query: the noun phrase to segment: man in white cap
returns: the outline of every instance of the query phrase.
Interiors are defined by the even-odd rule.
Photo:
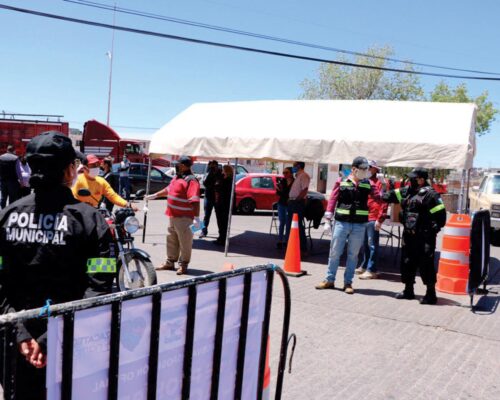
[[[378,275],[376,264],[379,244],[379,232],[384,221],[387,211],[388,203],[383,202],[380,196],[375,197],[373,193],[378,193],[382,194],[382,182],[378,179],[377,174],[381,171],[374,159],[369,162],[369,168],[370,176],[369,181],[371,186],[377,189],[370,194],[368,198],[368,209],[369,211],[368,222],[366,226],[365,240],[362,250],[362,260],[359,267],[356,270],[356,274],[360,274],[359,279],[376,279]]]

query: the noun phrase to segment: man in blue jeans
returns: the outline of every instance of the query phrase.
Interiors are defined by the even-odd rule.
[[[367,159],[363,157],[357,157],[353,160],[351,173],[347,178],[338,180],[333,188],[325,215],[326,220],[331,220],[333,215],[335,219],[334,232],[332,236],[326,279],[316,286],[316,289],[335,289],[335,279],[341,256],[347,241],[348,247],[347,262],[344,277],[343,291],[348,294],[354,294],[352,283],[360,249],[363,244],[368,216],[368,198],[370,194],[380,197],[376,189],[370,185],[368,168],[369,164]]]
[[[384,221],[387,211],[388,203],[383,202],[380,197],[376,198],[371,194],[368,199],[368,204],[369,214],[365,238],[362,250],[362,258],[360,266],[356,270],[356,274],[360,274],[359,278],[363,280],[368,279],[374,279],[378,278],[377,265],[376,267],[379,244],[379,232]],[[382,183],[376,174],[381,170],[373,159],[369,164],[369,171],[371,175],[369,179],[371,185],[376,188],[379,194],[382,195]]]

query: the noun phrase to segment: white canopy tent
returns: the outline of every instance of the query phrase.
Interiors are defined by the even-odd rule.
[[[281,100],[275,101],[231,102],[227,103],[200,103],[192,105],[153,134],[149,150],[153,157],[168,154],[184,154],[203,157],[238,158],[284,161],[300,160],[307,162],[330,163],[349,163],[358,155],[377,160],[380,165],[456,169],[471,169],[475,148],[475,120],[476,106],[473,104],[363,100],[346,101],[338,100]]]
[[[476,108],[475,104],[368,100],[277,100],[194,104],[178,115],[153,134],[149,149],[152,158],[164,155],[177,155],[184,154],[197,157],[254,159],[278,161],[299,161],[322,163],[349,163],[357,156],[362,155],[370,159],[376,159],[381,166],[421,167],[466,170],[472,167],[475,150],[475,130]]]

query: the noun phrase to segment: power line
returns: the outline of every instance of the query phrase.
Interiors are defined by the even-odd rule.
[[[4,9],[17,12],[49,18],[86,25],[110,29],[156,37],[205,45],[249,52],[276,56],[307,61],[319,62],[345,66],[359,68],[371,69],[375,70],[408,74],[470,80],[500,81],[500,77],[488,77],[446,74],[418,71],[407,70],[395,68],[381,67],[333,60],[266,50],[198,39],[156,32],[115,25],[111,25],[93,21],[79,19],[52,14],[0,4],[0,9]]]
[[[489,75],[500,75],[500,73],[466,69],[402,60],[394,58],[380,56],[337,48],[277,37],[230,28],[177,18],[120,7],[116,7],[104,4],[86,0],[63,0],[66,2],[101,9],[158,20],[166,21],[174,23],[202,28],[256,38],[301,46],[340,53],[399,63],[423,67],[428,67],[438,69]]]

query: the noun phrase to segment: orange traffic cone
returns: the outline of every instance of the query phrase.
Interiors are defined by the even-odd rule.
[[[224,272],[233,270],[237,267],[235,265],[229,262],[225,262],[227,263],[224,263],[222,269]]]
[[[299,277],[303,275],[307,274],[307,271],[301,271],[301,264],[300,241],[298,214],[294,213],[293,216],[288,242],[285,259],[284,268],[286,275],[295,277]]]
[[[265,368],[264,380],[263,385],[262,400],[270,400],[270,385],[271,377],[270,362],[269,358],[270,348],[270,336],[268,336],[267,347],[266,355]]]

